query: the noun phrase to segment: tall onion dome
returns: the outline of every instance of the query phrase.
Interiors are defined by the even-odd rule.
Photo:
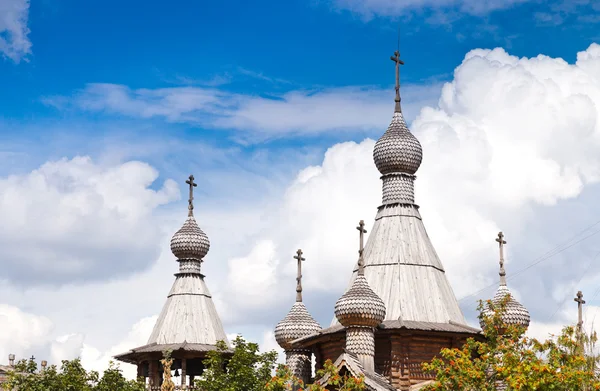
[[[373,152],[373,158],[376,166],[382,175],[383,185],[383,194],[382,205],[395,203],[414,204],[414,186],[415,174],[422,163],[422,147],[417,138],[409,131],[401,110],[400,102],[399,65],[404,65],[397,50],[391,58],[396,64],[396,86],[395,111],[391,122],[387,130],[376,143]]]
[[[507,242],[504,240],[504,236],[502,232],[499,232],[496,240],[499,244],[500,258],[500,284],[494,296],[491,301],[495,306],[499,306],[508,294],[509,296],[502,318],[502,321],[507,325],[515,325],[527,328],[530,323],[530,315],[528,310],[514,298],[507,286],[506,281],[506,274],[504,266],[504,246]],[[485,314],[489,316],[493,315],[488,309]],[[484,326],[483,321],[480,326]]]
[[[299,249],[294,257],[297,261],[298,265],[296,294],[296,301],[284,319],[276,325],[274,334],[277,342],[286,354],[286,364],[293,374],[300,379],[306,384],[310,381],[311,373],[311,351],[306,349],[293,349],[291,342],[297,339],[311,335],[321,330],[319,323],[311,316],[302,300],[302,287],[301,283],[302,275],[301,266],[305,258],[302,257],[302,251]]]
[[[385,318],[386,309],[383,301],[370,287],[364,275],[364,263],[362,258],[363,248],[363,234],[367,232],[364,228],[364,221],[361,220],[357,228],[360,232],[359,263],[358,274],[349,290],[345,292],[335,304],[335,315],[338,320],[346,329],[346,349],[350,352],[356,354],[366,371],[374,371],[374,357],[375,351],[374,330]]]

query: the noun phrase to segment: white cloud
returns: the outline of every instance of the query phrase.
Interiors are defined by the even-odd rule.
[[[359,14],[368,20],[376,16],[392,17],[402,15],[411,12],[420,12],[424,9],[442,10],[446,9],[457,9],[465,13],[476,15],[484,15],[493,11],[509,8],[517,4],[526,2],[530,0],[492,0],[488,1],[470,0],[331,0],[335,8],[348,10],[355,13]]]
[[[31,43],[28,36],[30,31],[27,25],[28,21],[30,2],[29,0],[0,0],[0,53],[17,63],[27,55],[31,53]]]
[[[158,171],[144,163],[132,161],[116,166],[103,166],[96,164],[88,157],[75,157],[46,163],[27,175],[14,175],[0,179],[0,214],[2,221],[0,228],[0,257],[4,269],[3,277],[11,280],[15,285],[52,284],[109,278],[121,273],[127,274],[145,269],[157,258],[159,250],[156,242],[162,232],[153,223],[152,210],[179,197],[179,190],[174,181],[168,179],[158,191],[149,188],[158,176]]]
[[[556,246],[586,226],[590,216],[596,215],[600,164],[595,151],[600,150],[600,46],[594,45],[578,55],[577,64],[541,56],[529,59],[511,56],[501,49],[471,51],[456,70],[453,81],[445,85],[437,108],[426,108],[410,126],[423,145],[424,160],[416,182],[416,198],[430,236],[446,268],[456,294],[460,297],[497,281],[497,248],[493,238],[502,229],[508,238],[507,270],[510,278],[536,255]],[[319,165],[301,168],[280,197],[269,197],[256,206],[240,196],[241,208],[214,208],[199,220],[213,243],[205,267],[208,283],[229,332],[242,330],[247,338],[252,326],[255,341],[284,317],[292,304],[295,291],[295,262],[292,257],[297,248],[305,250],[304,297],[309,309],[324,326],[331,320],[333,305],[348,282],[357,254],[356,222],[365,219],[369,228],[381,195],[381,184],[372,160],[373,140],[367,139],[359,143],[347,142],[330,147]],[[120,324],[129,312],[153,314],[160,310],[176,267],[164,239],[161,243],[164,254],[151,271],[121,281],[78,288],[67,287],[56,293],[48,293],[41,303],[59,311],[49,300],[95,295],[78,306],[94,306],[95,334],[103,333],[102,318]],[[542,263],[522,274],[526,279],[509,279],[509,285],[519,299],[533,312],[532,334],[542,335],[559,324],[574,323],[573,308],[548,321],[564,294],[575,286],[585,271],[588,280],[586,289],[592,289],[600,271],[595,268],[586,269],[596,244],[589,240],[574,247],[578,251],[553,263]],[[380,135],[391,118],[393,101],[385,102],[386,114],[373,120],[372,127],[380,126]],[[72,312],[62,314],[61,334],[71,333],[65,325]],[[248,224],[248,214],[238,214],[240,210],[251,211],[252,223],[264,216],[260,225]],[[593,201],[580,207],[568,202],[584,197]],[[99,352],[108,351],[113,344],[104,343],[97,347]],[[472,311],[474,303],[464,301],[463,310]],[[37,295],[23,295],[29,303],[35,303]],[[145,296],[127,295],[135,290],[144,292]],[[479,295],[489,298],[491,289]],[[569,259],[578,259],[578,268]],[[170,227],[168,237],[178,227]],[[87,327],[77,319],[79,328]],[[219,229],[209,229],[215,223]]]
[[[0,304],[0,336],[0,357],[4,359],[10,354],[14,354],[18,357],[17,360],[25,357],[46,344],[50,334],[53,330],[53,325],[49,318],[25,312],[18,308],[7,304]]]
[[[253,141],[292,135],[313,135],[332,131],[343,132],[367,131],[379,126],[385,126],[385,118],[389,110],[389,102],[393,97],[393,88],[385,89],[359,86],[308,90],[293,90],[279,96],[267,98],[257,96],[236,94],[218,90],[199,87],[185,87],[132,90],[122,85],[106,84],[90,84],[70,98],[62,97],[49,97],[44,100],[47,104],[61,109],[71,107],[83,110],[141,118],[163,118],[169,121],[186,122],[209,128],[234,129],[241,132],[240,139]],[[409,119],[413,118],[422,106],[436,103],[441,84],[409,85],[402,87],[405,113]]]
[[[423,145],[424,161],[416,182],[416,195],[428,231],[444,263],[457,296],[462,297],[486,286],[497,279],[497,251],[494,240],[498,230],[504,230],[509,239],[508,268],[509,274],[523,268],[531,260],[522,256],[524,246],[536,245],[541,252],[558,244],[548,240],[548,234],[560,231],[565,239],[572,235],[572,226],[561,231],[561,222],[526,233],[527,227],[536,222],[535,206],[541,214],[566,200],[576,198],[588,187],[598,182],[600,169],[597,152],[600,148],[600,54],[600,46],[593,45],[585,52],[579,54],[577,64],[571,65],[562,60],[542,56],[530,59],[509,56],[503,49],[470,51],[455,72],[454,80],[444,86],[438,108],[425,108],[412,124],[412,129]],[[353,265],[356,261],[356,236],[354,228],[359,219],[371,220],[380,201],[381,185],[372,158],[373,140],[366,140],[361,143],[341,143],[328,150],[321,165],[304,169],[297,176],[278,205],[269,205],[273,220],[255,240],[272,242],[277,254],[270,253],[258,263],[246,262],[243,270],[250,280],[257,274],[270,277],[268,284],[260,284],[258,289],[265,298],[265,311],[273,309],[274,297],[280,301],[277,319],[284,316],[293,295],[295,266],[291,256],[298,247],[304,249],[307,260],[304,266],[305,297],[338,294],[346,285]],[[552,311],[551,293],[554,286],[581,277],[568,262],[562,262],[552,273],[545,273],[543,267],[534,268],[538,274],[528,274],[529,284],[511,283],[516,295],[529,305],[537,303],[546,309],[533,308],[534,316]],[[238,317],[247,320],[257,310],[248,311],[244,309],[252,300],[245,301],[240,293],[234,296]],[[267,259],[280,259],[265,272],[261,269]],[[391,118],[392,102],[388,102],[387,121]],[[572,218],[566,210],[559,218]],[[316,303],[319,314],[324,310],[321,303]],[[236,287],[230,279],[227,284],[235,291]],[[258,254],[258,246],[248,253]],[[254,318],[268,315],[259,312]],[[470,301],[464,306],[475,307]]]

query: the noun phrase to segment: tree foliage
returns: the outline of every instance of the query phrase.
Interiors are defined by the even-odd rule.
[[[222,341],[217,342],[217,350],[209,352],[204,362],[205,368],[202,378],[196,380],[196,386],[205,391],[259,391],[264,389],[264,385],[268,382],[276,365],[277,353],[273,351],[260,354],[258,344],[245,341],[242,337],[238,336],[232,343],[233,347],[233,354],[229,357],[227,345]]]
[[[292,374],[288,367],[284,366],[280,366],[277,371],[275,376],[266,384],[265,391],[287,391],[294,390],[317,391],[324,391],[331,389],[338,391],[362,391],[366,389],[364,381],[364,376],[357,377],[351,376],[347,374],[341,375],[336,367],[331,360],[326,360],[322,369],[318,370],[316,374],[316,379],[321,379],[328,375],[327,381],[323,384],[313,383],[315,384],[305,384],[299,379]]]
[[[196,380],[195,384],[201,391],[285,391],[289,390],[322,391],[326,390],[325,386],[333,386],[336,391],[365,391],[364,379],[340,374],[330,360],[326,362],[323,369],[317,372],[317,379],[329,374],[329,380],[326,385],[310,384],[306,385],[299,379],[293,376],[288,368],[282,365],[276,366],[277,355],[275,351],[260,353],[258,344],[245,341],[242,337],[238,336],[232,343],[233,347],[233,354],[228,354],[229,350],[224,342],[217,342],[217,351],[209,352],[207,358],[204,362],[205,370],[202,377]]]
[[[462,348],[443,349],[439,357],[423,365],[424,371],[433,372],[436,380],[422,391],[494,391],[499,390],[544,391],[548,390],[557,391],[600,390],[600,379],[597,372],[598,357],[593,351],[596,335],[579,335],[573,327],[565,327],[559,336],[552,336],[544,342],[525,336],[525,328],[503,323],[502,317],[508,298],[495,306],[490,300],[479,305],[479,317],[482,322],[484,338],[477,339],[469,338]]]
[[[60,370],[54,364],[44,369],[39,369],[36,362],[32,359],[19,361],[15,365],[14,370],[8,373],[8,379],[5,385],[5,389],[24,391],[145,391],[145,382],[128,380],[124,377],[120,368],[112,362],[101,377],[97,371],[86,371],[79,359],[62,361]]]

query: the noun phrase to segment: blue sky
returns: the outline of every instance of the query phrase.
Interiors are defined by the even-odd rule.
[[[368,22],[363,15],[342,9],[344,2],[294,0],[283,2],[261,0],[251,3],[230,0],[215,2],[181,1],[169,6],[159,2],[134,0],[125,2],[33,1],[30,8],[29,23],[32,52],[17,64],[7,58],[0,63],[0,98],[3,118],[29,124],[44,120],[79,120],[79,113],[61,112],[42,104],[42,97],[71,94],[89,83],[110,83],[126,85],[132,89],[170,87],[186,85],[216,85],[226,91],[269,97],[289,90],[362,85],[389,87],[393,80],[393,65],[387,58],[396,47],[396,30],[400,25],[402,55],[407,64],[402,71],[403,83],[421,84],[448,80],[466,52],[474,48],[506,47],[513,55],[530,57],[542,53],[574,62],[574,53],[587,47],[596,38],[598,25],[581,17],[592,10],[592,5],[582,5],[574,11],[565,6],[571,2],[523,2],[489,13],[471,15],[460,11],[460,5],[440,7],[416,7],[404,10],[397,17],[373,16]],[[541,14],[556,18],[561,15],[561,20],[546,22]],[[190,133],[202,132],[195,128]]]
[[[515,295],[531,309],[537,334],[556,328],[548,319],[567,322],[572,313],[563,305],[576,288],[587,288],[589,304],[598,305],[596,256],[600,247],[579,232],[598,221],[600,109],[600,3],[595,0],[489,0],[393,0],[183,1],[172,3],[145,1],[0,0],[0,81],[0,261],[8,275],[0,279],[0,312],[17,325],[40,324],[23,334],[26,342],[0,339],[0,358],[7,348],[24,355],[82,352],[97,368],[121,350],[146,341],[148,320],[159,312],[176,267],[167,245],[185,214],[184,180],[193,172],[198,182],[195,210],[213,245],[204,269],[228,333],[240,332],[273,348],[272,328],[292,304],[295,284],[292,257],[299,246],[306,250],[305,301],[323,326],[330,322],[333,304],[345,287],[355,258],[354,226],[359,219],[370,221],[381,198],[379,176],[371,161],[372,145],[388,126],[393,108],[394,64],[388,59],[396,48],[400,26],[403,110],[425,153],[415,192],[427,228],[458,298],[477,292],[460,303],[469,320],[475,322],[473,299],[491,296],[497,279],[495,236],[502,229],[509,240],[507,270]],[[527,266],[555,247],[560,251],[533,268]]]

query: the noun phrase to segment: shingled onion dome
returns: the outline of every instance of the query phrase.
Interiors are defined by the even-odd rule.
[[[209,250],[210,244],[209,240],[207,236],[198,225],[193,214],[193,202],[192,187],[197,185],[193,181],[193,176],[190,176],[190,180],[186,182],[190,185],[190,196],[188,208],[188,216],[182,227],[174,234],[171,240],[170,245],[171,250],[175,257],[179,259],[192,259],[201,260],[205,257]]]
[[[390,125],[382,137],[376,142],[373,153],[375,165],[382,175],[397,173],[402,173],[413,175],[416,173],[422,161],[422,149],[421,145],[414,135],[409,131],[403,116],[400,103],[400,85],[399,66],[405,64],[400,58],[400,54],[397,50],[391,58],[396,63],[396,84],[395,111]]]
[[[384,320],[386,311],[384,303],[380,297],[371,289],[363,273],[359,274],[355,279],[350,289],[342,295],[335,305],[335,314],[339,322],[345,327],[354,326],[376,327]]]
[[[396,111],[387,130],[383,135],[376,143],[373,152],[373,158],[376,166],[382,175],[394,173],[404,173],[414,175],[420,167],[422,160],[422,148],[420,143],[414,135],[409,130],[404,119],[401,111]]]
[[[278,323],[275,328],[275,338],[280,347],[285,350],[293,349],[292,348],[291,342],[297,339],[311,335],[321,330],[321,327],[317,321],[311,316],[303,302],[296,302],[285,317],[285,318]]]
[[[364,263],[362,259],[363,244],[362,243],[363,239],[362,234],[367,231],[363,229],[365,223],[361,220],[358,228],[361,232],[361,241],[358,273],[349,290],[342,295],[335,305],[335,315],[340,323],[346,327],[352,326],[375,327],[379,325],[385,318],[386,310],[384,302],[370,287],[364,275]]]
[[[499,232],[496,240],[499,244],[500,252],[500,284],[494,296],[491,301],[494,306],[499,306],[508,294],[510,296],[505,306],[504,312],[502,316],[502,320],[505,324],[521,326],[527,328],[530,323],[530,315],[528,310],[514,298],[507,286],[506,281],[506,272],[504,266],[504,259],[503,250],[504,246],[507,242],[504,240],[504,236],[502,232]],[[488,316],[492,316],[493,314],[489,309],[484,312]],[[483,321],[480,326],[484,326]]]
[[[306,259],[302,257],[302,250],[298,249],[294,257],[297,261],[298,265],[296,295],[296,301],[285,318],[276,325],[274,334],[277,342],[283,350],[288,350],[292,349],[291,342],[295,340],[315,333],[321,330],[319,323],[311,316],[302,300],[302,268],[301,270],[302,262]]]

